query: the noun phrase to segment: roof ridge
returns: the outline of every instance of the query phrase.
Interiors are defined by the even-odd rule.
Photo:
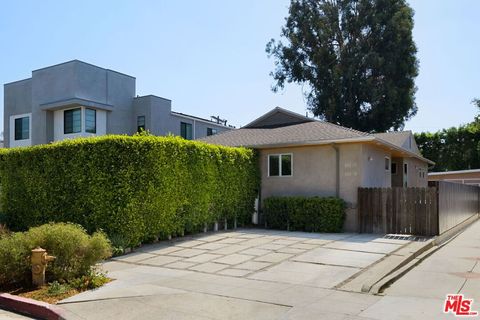
[[[357,133],[363,135],[369,135],[369,133],[368,133],[351,128],[342,126],[337,124],[333,123],[323,120],[316,119],[316,121],[320,122],[333,126],[340,128],[344,130],[345,130]]]

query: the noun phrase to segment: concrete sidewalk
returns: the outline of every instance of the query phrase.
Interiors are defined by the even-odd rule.
[[[360,314],[362,316],[379,319],[454,319],[453,314],[446,315],[442,312],[446,295],[461,293],[467,298],[474,298],[472,311],[480,311],[480,253],[480,221],[477,221],[456,237],[426,259],[384,291],[385,296],[379,301]]]

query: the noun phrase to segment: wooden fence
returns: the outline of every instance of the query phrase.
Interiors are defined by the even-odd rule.
[[[440,181],[430,182],[429,185],[438,189],[438,207],[439,235],[450,229],[469,218],[473,215],[479,213],[479,200],[480,188],[476,186]]]
[[[359,221],[359,231],[367,233],[383,233],[406,234],[425,236],[431,236],[440,234],[451,228],[479,212],[479,187],[470,186],[445,182],[438,182],[431,187],[425,188],[359,188],[357,206]]]

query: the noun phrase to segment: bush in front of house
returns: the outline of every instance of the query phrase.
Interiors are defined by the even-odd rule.
[[[276,196],[265,199],[263,205],[263,212],[265,216],[267,226],[270,228],[296,231],[319,232],[341,232],[345,216],[345,203],[342,199],[331,197],[303,197],[299,196],[283,197]]]
[[[59,223],[55,224],[48,224],[32,228],[25,232],[15,232],[0,239],[0,288],[17,284],[31,284],[31,250],[35,248],[40,247],[47,250],[48,254],[57,257],[54,261],[48,263],[46,277],[48,282],[54,281],[67,282],[87,276],[91,276],[95,264],[111,256],[112,251],[110,242],[103,232],[97,232],[90,236],[81,226],[67,223]]]
[[[219,221],[237,219],[239,225],[250,220],[258,187],[258,171],[255,153],[250,149],[224,147],[173,137],[161,137],[144,135],[132,136],[111,136],[73,139],[47,145],[0,150],[0,211],[5,214],[7,226],[14,231],[20,231],[49,222],[71,222],[82,225],[90,234],[98,229],[104,230],[117,247],[134,246],[154,239],[202,230],[204,225]]]

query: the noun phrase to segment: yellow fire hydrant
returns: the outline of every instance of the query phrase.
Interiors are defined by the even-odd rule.
[[[33,285],[37,286],[41,286],[45,285],[45,273],[46,267],[48,262],[53,261],[56,257],[47,255],[47,253],[45,249],[38,247],[31,251],[32,277],[32,281]]]

